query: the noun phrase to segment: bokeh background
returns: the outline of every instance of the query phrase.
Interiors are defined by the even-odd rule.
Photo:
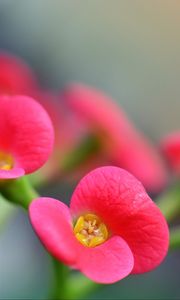
[[[0,0],[0,48],[9,51],[22,57],[31,65],[41,80],[42,85],[58,90],[66,83],[73,80],[80,81],[102,89],[110,94],[123,107],[139,128],[157,142],[162,135],[174,129],[180,128],[180,0],[41,0]],[[21,209],[17,209],[5,226],[0,231],[0,299],[7,299],[16,298],[45,299],[51,280],[52,272],[49,258],[32,231],[26,215]],[[164,263],[156,270],[148,274],[129,277],[116,284],[98,290],[88,299],[180,299],[180,293],[179,279],[180,273],[180,256],[177,252],[168,255]],[[73,188],[61,182],[57,185],[41,190],[42,195],[56,196],[68,203]]]

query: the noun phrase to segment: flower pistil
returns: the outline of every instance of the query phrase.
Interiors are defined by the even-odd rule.
[[[87,247],[94,247],[103,243],[108,239],[109,234],[106,226],[99,218],[99,217],[94,214],[89,213],[83,215],[78,218],[75,224],[74,229],[74,233],[76,237],[80,243]]]

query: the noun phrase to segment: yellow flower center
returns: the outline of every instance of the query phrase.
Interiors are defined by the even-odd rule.
[[[9,170],[13,168],[13,160],[12,156],[3,152],[0,152],[0,170]]]
[[[89,213],[79,217],[76,222],[74,228],[74,233],[79,242],[88,247],[94,247],[101,244],[107,240],[109,235],[106,225],[100,221],[100,219],[95,215]]]

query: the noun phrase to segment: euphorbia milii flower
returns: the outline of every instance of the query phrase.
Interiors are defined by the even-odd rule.
[[[142,273],[152,270],[160,264],[167,253],[168,247],[169,234],[166,221],[159,209],[149,197],[141,183],[136,178],[126,171],[117,167],[103,167],[94,170],[84,177],[77,186],[71,198],[70,209],[63,203],[57,200],[50,198],[38,198],[31,203],[29,210],[31,223],[39,237],[49,252],[59,260],[72,267],[78,269],[91,279],[100,283],[113,283],[125,277],[129,274]]]
[[[31,98],[26,96],[0,96],[0,179],[16,178],[33,172],[42,166],[47,160],[52,150],[54,137],[53,127],[52,126],[51,121],[48,115],[41,105]]]
[[[104,151],[111,162],[118,166],[126,169],[139,179],[150,192],[158,192],[166,184],[167,176],[163,161],[157,150],[143,134],[139,132],[118,105],[115,104],[110,97],[99,91],[84,85],[78,84],[70,84],[64,90],[63,95],[70,107],[82,121],[85,126],[89,127],[89,131],[101,140],[103,153]]]
[[[38,86],[38,84],[35,76],[30,68],[23,60],[16,56],[5,52],[0,52],[0,94],[7,94],[12,95],[19,94],[23,94],[32,96],[32,91],[36,90]]]
[[[163,151],[167,160],[169,164],[169,165],[176,174],[180,175],[180,131],[176,131],[164,137],[161,142],[162,151]]]

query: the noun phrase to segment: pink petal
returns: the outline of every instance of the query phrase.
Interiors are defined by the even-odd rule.
[[[1,170],[0,168],[0,179],[12,179],[20,177],[24,175],[25,173],[23,169],[21,168],[15,168],[17,167],[14,168],[10,170]]]
[[[169,134],[162,139],[161,143],[161,147],[168,162],[173,171],[177,173],[179,176],[180,172],[180,131],[178,131]]]
[[[124,142],[124,146],[121,155],[117,156],[116,153],[114,157],[114,162],[119,166],[127,170],[135,176],[136,178],[140,180],[147,189],[153,193],[157,193],[163,189],[167,183],[167,171],[165,167],[165,164],[158,151],[150,142],[146,137],[134,132],[134,136],[129,136]],[[120,143],[118,147],[121,147]]]
[[[82,84],[72,84],[67,86],[64,92],[64,96],[73,111],[77,114],[83,123],[82,125],[92,129],[96,135],[99,135],[103,142],[104,148],[112,163],[126,169],[139,179],[150,191],[157,192],[163,188],[167,181],[167,174],[164,163],[155,147],[152,144],[141,132],[137,130],[120,107],[114,103],[112,99],[102,92]]]
[[[32,225],[40,239],[49,252],[57,258],[67,264],[74,265],[76,258],[76,253],[77,241],[73,233],[70,213],[69,209],[66,205],[59,201],[51,198],[38,198],[32,202],[29,208],[29,212],[30,218]]]
[[[1,109],[0,114],[0,151],[6,152],[12,155],[15,161],[15,166],[24,169],[26,174],[30,173],[36,170],[42,166],[47,160],[49,156],[52,151],[54,139],[54,134],[52,124],[50,119],[46,112],[39,103],[38,103],[31,98],[26,96],[0,96],[0,105]]]
[[[132,270],[134,262],[133,255],[129,247],[125,241],[121,238],[117,236],[114,236],[104,243],[99,246],[93,248],[81,247],[81,251],[79,252],[78,261],[77,267],[88,277],[94,281],[99,283],[103,283],[105,284],[117,282],[127,276]]]
[[[168,227],[166,221],[158,207],[153,203],[152,204],[144,203],[144,207],[142,206],[136,214],[135,216],[129,218],[123,225],[123,229],[119,229],[118,233],[126,240],[133,253],[135,262],[134,268],[132,273],[142,273],[150,271],[157,267],[163,260],[167,254],[168,250],[169,242],[169,232]]]
[[[169,240],[169,235],[166,221],[159,209],[151,200],[145,191],[141,183],[133,176],[126,171],[116,167],[102,167],[91,172],[81,180],[73,193],[70,206],[72,214],[76,216],[85,212],[91,212],[98,215],[115,235],[121,236],[128,244],[132,251],[135,258],[134,271],[139,273],[148,271],[159,265],[167,253]]]
[[[7,94],[11,95],[16,94],[23,94],[30,95],[33,90],[37,89],[38,84],[34,74],[33,73],[29,66],[21,59],[9,53],[4,52],[0,52],[0,71],[1,69],[0,76],[0,94]]]

